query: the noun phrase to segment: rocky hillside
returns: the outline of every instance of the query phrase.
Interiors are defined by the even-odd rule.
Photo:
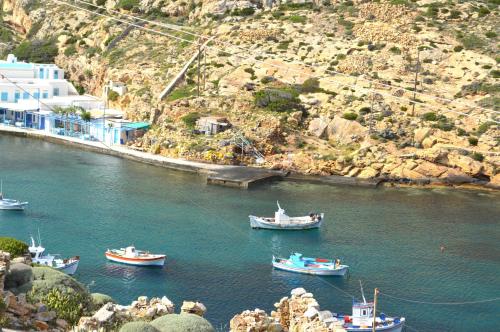
[[[129,118],[153,121],[153,129],[133,144],[135,148],[162,155],[227,164],[252,164],[257,161],[234,143],[235,136],[241,132],[266,157],[264,166],[307,174],[334,175],[407,181],[458,183],[478,182],[494,186],[500,186],[499,111],[500,97],[498,61],[499,0],[469,1],[392,0],[388,1],[342,1],[328,0],[305,3],[258,1],[84,0],[3,0],[1,39],[9,41],[1,46],[4,53],[12,50],[21,58],[36,60],[52,58],[68,71],[69,78],[83,91],[101,96],[103,84],[110,80],[124,82],[129,92],[121,97],[112,96],[111,105],[124,110]],[[214,37],[200,62],[201,92],[197,97],[197,61],[190,67],[184,80],[162,101],[159,94],[196,51],[198,45],[210,37]],[[231,129],[213,136],[198,135],[192,128],[197,118],[208,115],[224,117],[232,125]]]

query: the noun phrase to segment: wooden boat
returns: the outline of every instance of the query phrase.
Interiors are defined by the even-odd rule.
[[[80,260],[79,255],[71,258],[65,259],[60,258],[60,255],[54,254],[45,254],[45,248],[41,246],[41,242],[39,239],[39,243],[37,246],[32,236],[31,238],[31,245],[28,249],[30,253],[31,257],[33,263],[46,266],[49,266],[53,268],[69,275],[72,275],[76,273]]]
[[[278,207],[278,211],[275,212],[275,218],[267,217],[260,217],[251,215],[249,216],[251,228],[256,228],[282,230],[300,230],[316,228],[320,227],[324,218],[324,213],[312,213],[308,216],[296,217],[290,217],[286,215],[285,210],[280,207],[279,202],[277,202]]]
[[[4,182],[0,181],[0,210],[24,210],[25,206],[28,205],[28,202],[22,202],[17,200],[4,198],[3,195],[3,183]]]
[[[339,259],[334,260],[318,258],[312,258],[304,257],[299,253],[294,253],[287,259],[273,257],[272,263],[274,268],[299,273],[327,276],[344,276],[348,271],[349,266],[341,264]]]
[[[367,302],[364,295],[362,287],[361,288],[363,302],[354,302],[352,308],[352,316],[344,315],[334,315],[340,320],[344,320],[343,328],[345,331],[352,332],[373,332],[373,326],[375,323],[375,331],[380,332],[401,332],[403,329],[405,321],[405,317],[387,317],[383,312],[378,316],[374,317],[374,313],[376,312],[378,290],[375,288],[374,302]]]
[[[111,261],[117,262],[130,265],[145,266],[163,266],[165,261],[166,255],[158,254],[152,254],[146,251],[136,250],[135,246],[127,246],[129,247],[118,249],[108,249],[105,254],[106,258]]]

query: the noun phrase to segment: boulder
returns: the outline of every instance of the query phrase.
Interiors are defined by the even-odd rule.
[[[94,307],[95,308],[99,308],[108,303],[117,303],[111,297],[105,294],[97,293],[92,293],[91,295],[92,303]]]
[[[306,293],[306,290],[303,288],[296,288],[291,291],[291,295],[294,296],[299,297]]]
[[[134,322],[130,322],[125,324],[120,328],[119,332],[159,332],[159,330],[150,324],[146,322],[141,321],[138,321]]]
[[[323,138],[325,135],[326,130],[328,126],[328,119],[321,117],[320,118],[316,118],[310,121],[308,129],[309,133],[319,138]]]
[[[450,153],[448,156],[448,165],[452,167],[457,167],[461,169],[464,173],[469,174],[473,176],[481,174],[483,170],[483,166],[481,162],[475,160],[470,157],[458,154],[459,153]]]
[[[368,134],[368,128],[363,127],[360,123],[342,118],[336,115],[328,125],[327,132],[328,139],[335,140],[342,144],[348,144],[359,140],[364,137]]]
[[[447,171],[447,167],[439,165],[426,161],[422,161],[418,166],[413,169],[414,171],[419,173],[426,177],[437,178]]]
[[[425,138],[426,138],[430,135],[431,131],[431,128],[419,128],[414,130],[414,142],[418,144],[422,144]]]
[[[376,177],[378,175],[378,171],[371,167],[366,167],[368,168],[363,169],[359,175],[358,176],[359,178],[368,179]]]
[[[205,319],[197,315],[193,314],[185,313],[180,314],[171,314],[163,316],[152,321],[151,325],[157,329],[162,332],[173,332],[171,331],[180,332],[215,332],[215,330],[209,322]]]
[[[31,282],[33,277],[33,270],[31,266],[21,263],[14,263],[10,265],[9,271],[7,274],[5,280],[5,286],[4,284],[5,289],[12,289],[14,293],[18,293],[16,289],[20,287]]]
[[[184,301],[180,311],[183,313],[188,313],[195,314],[202,317],[205,313],[206,312],[206,308],[202,303],[189,301]]]
[[[108,322],[112,319],[115,314],[115,312],[112,304],[107,304],[100,308],[92,317],[95,320],[99,323],[104,323]]]
[[[432,146],[436,144],[437,141],[436,138],[432,137],[426,137],[422,142],[422,144],[423,148],[427,149],[432,147]]]

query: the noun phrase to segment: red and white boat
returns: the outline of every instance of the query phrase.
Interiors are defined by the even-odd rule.
[[[108,249],[105,254],[105,255],[108,260],[125,264],[141,266],[163,266],[165,261],[166,255],[158,254],[152,254],[146,251],[136,250],[135,246],[127,246],[129,247],[118,249]]]

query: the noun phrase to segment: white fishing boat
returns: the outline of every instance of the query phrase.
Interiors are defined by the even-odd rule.
[[[39,238],[39,243],[37,246],[32,236],[31,238],[31,246],[28,248],[31,256],[32,262],[36,264],[52,267],[53,268],[69,275],[75,274],[79,264],[80,258],[77,256],[71,258],[65,259],[61,259],[60,255],[54,254],[45,254],[45,248],[41,246],[41,241]]]
[[[374,298],[374,302],[367,302],[364,295],[362,287],[361,288],[363,302],[353,302],[352,311],[352,316],[344,315],[334,315],[339,319],[344,321],[343,328],[345,331],[352,332],[369,332],[373,331],[373,327],[375,324],[375,331],[380,332],[401,332],[403,329],[405,321],[405,317],[389,317],[382,313],[378,316],[376,316],[378,290],[375,288]]]
[[[28,205],[28,202],[22,202],[17,200],[4,198],[3,195],[3,183],[4,182],[0,181],[0,210],[24,210],[25,205]]]
[[[274,218],[270,217],[260,217],[251,215],[249,216],[251,228],[273,229],[278,230],[300,230],[316,228],[320,227],[324,219],[324,213],[312,213],[307,216],[297,217],[290,217],[286,215],[285,210],[280,207],[279,202],[277,202],[278,207],[278,211],[275,212]]]
[[[105,254],[106,258],[111,261],[130,265],[143,266],[163,266],[165,261],[166,255],[160,254],[152,254],[146,251],[136,250],[135,246],[127,246],[129,247],[118,249],[108,249]]]

